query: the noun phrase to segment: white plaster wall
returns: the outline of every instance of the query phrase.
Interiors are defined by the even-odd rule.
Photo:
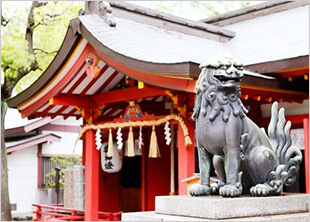
[[[17,210],[12,212],[13,217],[32,215],[31,212],[37,208],[32,208],[32,204],[37,202],[37,183],[38,179],[37,176],[38,172],[37,145],[17,151],[15,154],[8,155],[8,176],[10,203],[17,203]],[[58,154],[72,154],[75,141],[78,136],[78,132],[43,131],[42,134],[48,134],[52,133],[61,137],[61,141],[50,144],[43,144],[42,153],[51,155]],[[9,109],[6,117],[5,128],[12,128],[28,124],[38,120],[38,119],[30,121],[26,119],[22,119],[17,110],[13,109]],[[71,125],[80,126],[82,123],[82,119],[78,120],[74,118],[69,118],[65,120],[62,117],[52,122],[52,124],[73,126]],[[78,141],[74,154],[82,156],[82,141]]]
[[[61,142],[55,142],[51,144],[46,144],[48,143],[43,144],[42,153],[43,154],[55,155],[62,154],[66,154],[71,155],[73,154],[82,156],[82,142],[83,141],[79,140],[74,150],[74,146],[75,142],[78,136],[78,132],[62,132],[56,131],[58,132],[48,131],[44,131],[41,133],[46,134],[48,134],[53,133],[61,137]]]
[[[12,203],[17,203],[17,210],[12,212],[12,216],[25,215],[31,215],[31,211],[35,209],[31,205],[36,202],[36,194],[38,178],[37,179],[38,169],[37,146],[31,146],[31,147],[24,149],[16,151],[16,153],[8,155],[8,178],[10,201]]]
[[[77,155],[82,156],[82,142],[80,139],[74,149],[74,145],[79,133],[77,132],[71,132],[49,131],[44,131],[41,133],[46,134],[48,134],[53,133],[61,137],[61,142],[55,142],[52,144],[43,144],[42,154],[56,155],[59,154],[73,154]],[[82,123],[82,118],[78,119],[77,121],[74,117],[70,117],[65,120],[61,117],[52,122],[52,124],[56,125],[75,126],[80,126]]]
[[[288,116],[296,115],[309,114],[309,100],[305,100],[302,104],[298,103],[289,103],[285,102],[281,103],[278,104],[278,108],[284,107],[285,109],[285,115]],[[261,105],[262,115],[263,118],[269,118],[271,114],[271,110],[272,102],[271,104],[267,104]]]

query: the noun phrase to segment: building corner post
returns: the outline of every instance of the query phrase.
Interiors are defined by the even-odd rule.
[[[95,130],[87,130],[85,137],[85,144],[86,142],[85,151],[85,221],[98,221],[99,203],[99,152],[96,148],[95,139]]]
[[[189,177],[193,176],[193,175],[195,171],[195,147],[194,143],[195,139],[195,126],[194,122],[189,120],[187,113],[183,113],[182,117],[183,117],[188,128],[189,137],[190,137],[193,142],[192,146],[186,147],[185,144],[185,139],[182,128],[181,127],[179,123],[178,126],[178,178],[178,194],[181,195],[187,195],[187,184],[181,181]]]

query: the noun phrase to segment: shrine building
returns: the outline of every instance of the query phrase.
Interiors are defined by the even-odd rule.
[[[229,53],[244,63],[244,76],[241,82],[241,100],[249,111],[248,115],[258,126],[267,128],[269,121],[268,113],[264,114],[261,107],[269,107],[275,101],[293,108],[288,109],[286,119],[292,121],[292,129],[303,129],[305,146],[303,151],[304,161],[301,166],[300,179],[296,192],[308,192],[309,146],[309,110],[307,106],[309,99],[309,2],[268,1],[264,3],[219,15],[200,21],[193,21],[123,2],[87,1],[77,17],[70,22],[65,38],[55,58],[41,76],[27,89],[8,101],[9,107],[18,109],[23,118],[31,119],[48,116],[53,118],[57,116],[83,118],[82,130],[78,139],[83,140],[83,150],[82,163],[85,167],[85,211],[83,219],[87,221],[96,221],[100,219],[100,212],[109,212],[152,211],[155,207],[155,196],[166,195],[187,195],[186,179],[192,177],[197,170],[195,155],[195,122],[191,119],[195,97],[195,87],[200,71],[199,65],[217,53]],[[111,162],[111,158],[119,158],[118,169],[112,170],[117,165]],[[306,112],[299,112],[300,108],[306,108]]]

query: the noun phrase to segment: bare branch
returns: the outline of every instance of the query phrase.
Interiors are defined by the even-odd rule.
[[[4,17],[1,11],[1,26],[3,26],[3,27],[7,25],[9,22],[9,20]]]
[[[21,67],[18,71],[17,77],[13,78],[15,77],[6,76],[5,74],[4,84],[1,87],[1,94],[3,94],[3,98],[5,99],[10,98],[13,90],[16,85],[20,79],[28,74],[32,71],[39,69],[38,63],[32,63],[30,67],[31,68],[29,68],[25,70],[22,68]]]
[[[44,2],[40,3],[37,1],[33,1],[28,16],[28,18],[26,32],[25,38],[28,43],[28,51],[31,55],[35,55],[33,47],[33,30],[35,25],[34,14],[33,12],[35,8],[43,6],[47,4],[47,2]],[[31,71],[33,71],[39,68],[38,62],[35,58],[34,60],[31,64],[29,69],[25,71],[22,69],[21,69],[18,71],[17,80],[14,84],[15,86],[18,81],[20,79]]]
[[[48,2],[39,2],[36,7],[40,7],[44,6],[48,4]]]
[[[37,26],[42,25],[46,25],[44,22],[44,18],[42,18],[41,21],[40,21],[36,24],[32,26],[32,29],[35,29]]]
[[[34,48],[33,50],[35,51],[39,51],[48,55],[51,54],[57,53],[58,51],[58,50],[50,52],[47,52],[43,50],[38,48]]]
[[[47,14],[45,15],[51,18],[54,18],[62,15],[63,14]]]

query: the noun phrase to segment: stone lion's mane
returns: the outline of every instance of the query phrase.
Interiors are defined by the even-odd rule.
[[[204,68],[199,76],[196,86],[196,95],[194,108],[194,112],[192,116],[193,119],[197,119],[199,115],[208,115],[210,120],[212,121],[218,117],[221,112],[223,112],[222,117],[223,121],[227,122],[232,111],[234,116],[239,116],[243,119],[248,111],[244,106],[240,98],[241,93],[240,91],[240,87],[224,87],[221,83],[221,81],[214,77],[214,73],[216,72],[216,68],[208,67]],[[210,107],[210,109],[207,108]]]

